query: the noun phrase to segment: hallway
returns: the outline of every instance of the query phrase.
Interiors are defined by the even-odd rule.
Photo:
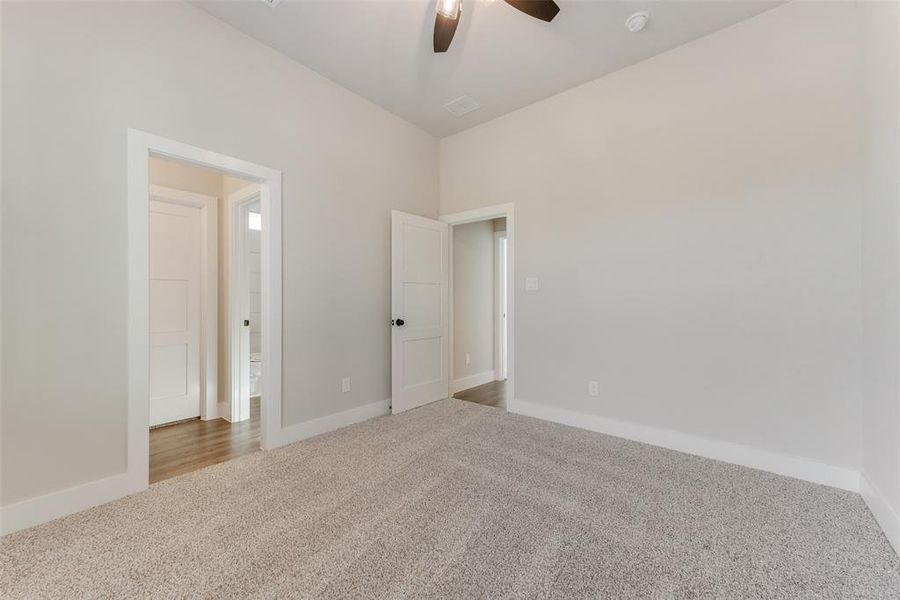
[[[453,394],[454,398],[488,406],[506,409],[506,394],[507,380],[496,381],[471,388]]]
[[[186,422],[150,429],[150,484],[255,452],[260,449],[260,397],[251,398],[251,419],[232,424],[223,418],[206,421],[197,419]]]

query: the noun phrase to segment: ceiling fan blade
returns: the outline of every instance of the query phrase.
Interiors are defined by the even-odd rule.
[[[446,52],[449,47],[457,28],[459,22],[459,18],[451,19],[437,12],[435,22],[433,38],[433,48],[435,53],[441,53]]]
[[[538,19],[548,22],[552,21],[560,10],[559,6],[552,0],[504,0],[510,5],[522,12]]]

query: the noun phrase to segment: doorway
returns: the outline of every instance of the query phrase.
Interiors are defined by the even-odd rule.
[[[230,332],[227,350],[228,354],[230,421],[241,422],[251,418],[261,397],[265,369],[262,357],[262,329],[263,315],[261,285],[261,251],[263,239],[262,224],[262,214],[259,185],[251,184],[232,193],[226,198],[231,216],[232,233],[228,272],[232,275],[229,294]]]
[[[515,246],[515,206],[511,203],[444,215],[439,218],[450,226],[450,254],[453,265],[450,271],[450,348],[450,372],[454,374],[457,384],[450,389],[454,398],[513,411],[515,407]],[[487,303],[491,304],[493,328],[492,332],[493,370],[485,368],[471,370],[457,369],[457,362],[462,361],[465,367],[467,350],[464,346],[467,338],[457,341],[457,334],[462,328],[458,322],[469,317],[466,306],[458,307],[457,299],[470,303],[474,295],[465,301],[458,292],[458,286],[471,287],[471,279],[477,276],[474,269],[457,264],[459,231],[472,224],[483,231],[476,245],[467,240],[469,248],[480,247],[478,263],[484,264],[484,236],[491,230],[491,263],[494,279],[492,288],[480,285],[479,313]],[[474,364],[474,357],[469,356],[469,365]],[[482,334],[479,339],[486,339]]]
[[[260,401],[262,378],[261,343],[261,268],[262,220],[259,184],[215,170],[153,156],[149,157],[150,198],[150,373],[150,483],[226,461],[260,449]],[[244,360],[238,367],[227,369],[232,349]],[[241,383],[232,387],[229,378],[232,371]]]
[[[459,224],[451,227],[452,249],[452,348],[453,367],[450,391],[455,398],[499,408],[506,408],[507,367],[506,362],[506,217],[501,217]]]
[[[391,345],[392,413],[400,413],[482,385],[497,384],[491,403],[512,411],[515,401],[515,289],[512,284],[514,273],[514,208],[512,203],[443,216],[437,220],[396,211],[392,213]],[[482,300],[479,304],[480,332],[488,340],[479,346],[478,354],[491,364],[457,378],[456,363],[474,370],[475,353],[456,343],[455,310],[454,229],[476,223],[488,231],[486,262],[479,263],[484,270],[479,276]],[[505,220],[506,234],[496,237],[494,220]],[[504,303],[500,321],[494,316]],[[494,261],[502,261],[498,271]]]
[[[281,441],[281,172],[135,130],[128,130],[128,215],[129,219],[128,354],[129,375],[127,472],[130,492],[140,491],[154,481],[228,459],[253,450],[278,446]],[[228,302],[231,237],[230,206],[223,206],[229,196],[224,182],[218,194],[203,194],[191,188],[190,178],[175,181],[170,187],[151,185],[151,161],[162,161],[231,181],[231,190],[254,186],[256,210],[246,218],[258,227],[256,305],[259,362],[266,366],[264,375],[258,378],[259,403],[243,408],[246,418],[236,422],[228,368],[230,353],[220,345],[230,338],[228,325],[236,313]],[[151,475],[150,462],[163,467]]]

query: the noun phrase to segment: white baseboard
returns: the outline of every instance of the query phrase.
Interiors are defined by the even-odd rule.
[[[855,469],[826,464],[809,459],[782,454],[753,447],[710,439],[689,434],[548,406],[517,399],[508,405],[508,411],[524,415],[658,446],[669,449],[770,472],[811,482],[856,492],[860,490],[860,475]]]
[[[390,399],[371,403],[358,407],[285,427],[281,430],[277,445],[281,446],[293,443],[324,433],[390,413]]]
[[[900,552],[900,518],[884,497],[869,481],[854,470],[741,445],[713,440],[691,435],[523,401],[516,400],[509,404],[509,410],[516,413],[714,459],[861,493],[894,548]],[[23,501],[0,508],[0,534],[10,533],[112,501],[142,490],[146,487],[133,481],[124,473]],[[279,439],[280,445],[285,445],[389,413],[390,400],[383,400],[283,428]]]
[[[450,393],[454,394],[458,392],[495,381],[495,373],[494,369],[473,375],[453,380],[450,385]]]
[[[864,473],[860,475],[860,492],[867,505],[890,543],[900,556],[900,517],[881,492]]]
[[[0,534],[9,533],[30,527],[107,503],[146,489],[146,480],[143,484],[131,480],[128,474],[124,473],[22,501],[0,508]],[[290,444],[323,433],[389,413],[390,400],[384,400],[287,427],[281,430],[276,446]]]
[[[0,534],[6,534],[89,509],[140,491],[146,488],[146,484],[140,485],[131,480],[127,473],[115,475],[9,505],[0,507]]]

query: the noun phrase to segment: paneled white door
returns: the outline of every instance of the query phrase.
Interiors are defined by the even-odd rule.
[[[392,413],[397,413],[448,397],[449,383],[449,264],[448,225],[439,221],[397,211],[392,211]]]
[[[154,200],[150,204],[149,274],[150,308],[150,426],[200,416],[199,346],[200,342],[201,226],[200,209]]]

